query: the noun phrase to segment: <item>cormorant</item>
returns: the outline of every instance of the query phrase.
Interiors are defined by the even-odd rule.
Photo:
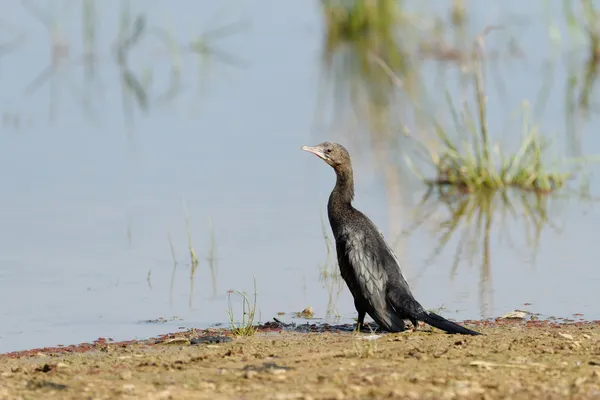
[[[358,315],[358,328],[363,328],[365,315],[369,314],[381,329],[392,332],[405,331],[405,319],[410,320],[416,330],[418,321],[423,321],[432,326],[450,333],[476,335],[480,333],[461,326],[423,308],[413,295],[402,273],[399,261],[379,230],[371,220],[351,205],[354,195],[353,172],[349,153],[342,145],[330,142],[324,142],[314,147],[305,146],[301,149],[314,154],[323,160],[335,170],[337,177],[336,184],[328,200],[328,216],[335,239],[337,257],[341,275],[351,292]]]

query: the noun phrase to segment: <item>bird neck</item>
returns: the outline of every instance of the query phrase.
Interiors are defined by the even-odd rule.
[[[330,206],[333,206],[337,208],[342,208],[350,206],[354,196],[354,190],[353,173],[351,167],[344,167],[336,169],[337,180],[336,178],[336,184],[330,196]]]

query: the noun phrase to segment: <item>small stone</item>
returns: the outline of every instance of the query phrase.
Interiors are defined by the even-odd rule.
[[[170,390],[163,390],[157,394],[155,398],[160,400],[164,400],[173,399],[172,394]]]
[[[275,368],[276,369],[271,369],[269,370],[271,374],[276,375],[282,375],[286,374],[286,370],[285,369]]]
[[[447,383],[446,379],[438,377],[434,377],[432,380],[432,383],[435,385],[445,385]]]
[[[559,331],[558,335],[568,340],[572,340],[575,338],[570,334],[560,333]]]
[[[199,386],[203,389],[206,390],[215,390],[216,388],[216,384],[213,382],[201,382]]]
[[[588,334],[583,334],[583,336],[585,339],[589,339],[592,337]]]
[[[133,393],[135,392],[135,385],[131,384],[126,384],[122,386],[122,388],[123,392],[132,394]]]
[[[366,376],[362,378],[364,379],[363,380],[368,383],[371,383],[371,385],[374,381],[374,377],[372,376]]]
[[[303,318],[308,319],[313,318],[314,314],[313,310],[311,306],[310,305],[296,315],[300,318]]]
[[[514,310],[500,317],[500,319],[523,319],[527,316],[527,312],[520,310]]]
[[[57,371],[58,370],[62,370],[60,369],[64,370],[70,368],[69,365],[68,365],[64,363],[60,362],[56,364]]]
[[[573,385],[576,387],[583,385],[588,379],[587,377],[579,377],[574,380]]]
[[[258,371],[248,370],[244,372],[244,378],[248,379],[252,379],[253,378],[257,375],[258,375]]]
[[[122,380],[128,380],[132,378],[132,372],[129,370],[123,370],[125,371],[121,371],[121,372],[119,375]]]

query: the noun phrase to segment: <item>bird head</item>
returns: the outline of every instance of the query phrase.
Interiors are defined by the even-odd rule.
[[[313,147],[309,146],[303,146],[302,150],[309,152],[319,157],[336,170],[343,166],[350,166],[350,156],[347,150],[340,144],[329,142],[323,142]]]

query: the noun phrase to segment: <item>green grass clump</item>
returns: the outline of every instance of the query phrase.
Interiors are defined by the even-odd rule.
[[[229,316],[231,333],[236,336],[251,336],[255,334],[257,330],[254,324],[257,319],[256,317],[257,305],[257,300],[256,279],[254,279],[254,298],[252,303],[245,293],[237,291],[230,291],[228,295],[228,309],[227,311]],[[243,309],[242,322],[236,323],[231,301],[231,293],[236,293],[242,297],[242,303]]]
[[[521,142],[517,152],[507,153],[501,150],[499,144],[492,144],[488,130],[486,112],[487,98],[484,85],[483,68],[483,40],[481,35],[476,42],[474,54],[474,82],[477,117],[474,116],[466,105],[460,119],[447,93],[447,98],[457,131],[463,135],[458,139],[454,139],[436,122],[435,130],[442,149],[438,151],[427,149],[428,155],[436,171],[436,177],[428,180],[418,173],[429,185],[453,185],[470,192],[489,189],[496,190],[511,187],[542,193],[549,193],[562,188],[573,175],[575,171],[559,171],[549,167],[545,155],[548,147],[537,126],[533,126],[530,122],[529,104],[524,102],[522,118]],[[585,160],[570,160],[577,162]]]
[[[356,0],[352,1],[330,0],[322,0],[322,8],[326,23],[328,42],[334,46],[342,41],[359,41],[366,37],[375,41],[380,40],[393,39],[393,33],[398,7],[397,1],[393,0]]]
[[[523,109],[523,122],[522,139],[519,149],[513,154],[507,154],[496,145],[490,145],[485,136],[471,129],[467,129],[470,139],[460,142],[451,140],[447,133],[438,127],[437,133],[443,144],[443,150],[439,153],[431,156],[438,174],[435,179],[425,180],[430,184],[459,186],[470,192],[486,189],[503,189],[509,187],[515,187],[536,192],[549,193],[564,186],[568,179],[572,176],[572,172],[565,172],[553,171],[544,163],[544,153],[547,148],[547,143],[540,134],[537,127],[531,127],[529,123],[529,106],[525,101]]]
[[[357,96],[366,93],[371,104],[376,107],[386,107],[390,101],[394,85],[382,69],[383,64],[400,77],[406,77],[412,70],[408,65],[402,45],[408,40],[407,34],[401,34],[401,28],[406,25],[404,15],[397,0],[321,0],[321,7],[326,31],[323,58],[324,65],[336,80],[337,90],[346,90],[350,93],[339,93],[340,98],[350,98],[357,102]],[[410,85],[410,80],[406,80],[402,82],[405,89]],[[403,40],[399,40],[400,35]]]

